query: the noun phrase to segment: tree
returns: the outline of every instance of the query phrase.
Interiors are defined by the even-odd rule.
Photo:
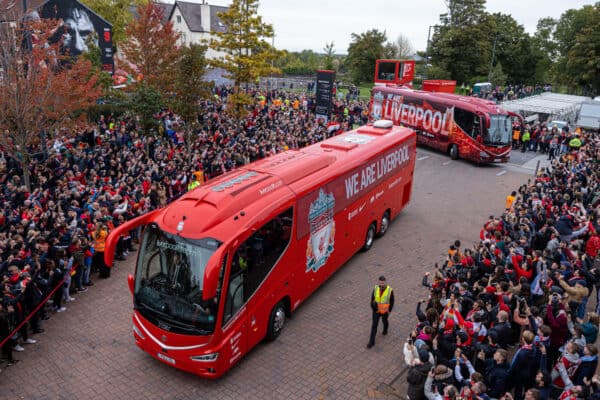
[[[414,48],[411,43],[409,39],[404,35],[400,34],[393,43],[394,49],[394,53],[393,57],[400,59],[406,59],[413,55],[414,51]]]
[[[144,0],[81,0],[81,2],[87,6],[107,21],[112,25],[112,36],[113,46],[125,40],[126,36],[125,32],[126,26],[132,22],[134,18],[132,7],[136,7],[140,5],[144,4]]]
[[[440,15],[440,26],[434,32],[430,47],[431,61],[433,65],[443,71],[447,71],[452,78],[460,82],[468,82],[471,77],[485,75],[489,73],[492,45],[494,38],[489,26],[488,15],[485,11],[485,0],[447,0],[448,13]]]
[[[175,77],[175,93],[172,103],[173,110],[183,118],[186,124],[186,144],[189,148],[192,132],[198,119],[199,107],[199,101],[203,98],[210,96],[210,85],[202,79],[207,69],[207,61],[205,57],[207,46],[201,45],[193,44],[188,47],[182,47],[180,51],[182,52],[179,62],[177,75]],[[188,152],[188,158],[192,156],[191,152]]]
[[[151,133],[158,127],[158,121],[155,116],[163,106],[165,102],[162,93],[155,88],[143,81],[136,86],[134,91],[130,97],[128,102],[131,109],[140,119],[141,124],[146,133]]]
[[[234,89],[228,100],[228,110],[236,117],[242,116],[246,105],[251,104],[252,100],[240,89],[243,84],[254,84],[259,77],[281,72],[272,65],[280,53],[266,40],[274,36],[272,25],[263,23],[262,17],[258,15],[258,0],[233,0],[227,11],[219,14],[219,17],[226,27],[225,32],[216,32],[216,37],[210,41],[210,47],[224,55],[211,61],[212,66],[223,68],[226,72],[226,77],[234,81]]]
[[[524,27],[518,23],[512,16],[499,13],[493,13],[487,19],[487,24],[492,37],[492,42],[496,42],[494,56],[494,63],[500,63],[508,81],[522,83],[534,83],[534,77],[538,60],[535,56],[539,55],[539,51],[535,51],[533,41],[525,31]],[[494,69],[491,65],[490,72]]]
[[[162,23],[163,13],[162,9],[153,2],[149,2],[145,5],[137,7],[139,18],[131,22],[126,29],[127,40],[121,44],[121,51],[126,59],[130,64],[124,62],[124,68],[135,76],[141,74],[142,78],[146,84],[158,90],[164,95],[172,91],[173,87],[173,77],[175,76],[180,54],[178,42],[181,34],[174,30],[171,22]]]
[[[580,86],[584,94],[595,96],[600,93],[600,33],[597,28],[600,24],[600,10],[596,15],[596,19],[592,25],[587,25],[576,35],[575,42],[568,53],[567,58],[566,69],[569,74],[570,79],[567,81],[573,86]],[[596,3],[596,8],[600,8],[600,3]]]
[[[494,65],[489,75],[489,79],[493,86],[502,86],[506,85],[507,81],[507,76],[503,71],[502,64],[499,62]]]
[[[556,43],[553,38],[556,27],[557,21],[548,17],[547,18],[543,18],[538,21],[536,32],[532,38],[532,55],[537,61],[534,76],[534,81],[544,83],[550,82],[552,78],[552,70],[554,62],[558,57],[558,55]]]
[[[384,57],[386,53],[385,48],[386,36],[385,32],[381,32],[376,29],[373,29],[361,34],[351,33],[352,41],[349,46],[347,56],[345,62],[351,75],[352,81],[357,84],[364,82],[372,81],[374,76],[376,60]]]
[[[572,9],[565,12],[558,21],[554,34],[554,38],[558,50],[559,56],[554,69],[555,79],[560,83],[568,85],[572,90],[577,91],[582,87],[588,92],[598,93],[598,70],[600,63],[600,51],[598,39],[597,27],[600,22],[600,2],[593,5],[587,5],[577,10]]]
[[[324,50],[324,58],[323,56],[324,69],[329,70],[334,70],[334,64],[335,54],[334,42],[330,42],[332,43],[326,43],[326,44],[323,50]]]
[[[16,13],[11,19],[17,23],[0,23],[0,131],[5,132],[0,137],[0,143],[8,154],[14,155],[21,165],[24,181],[27,187],[31,187],[29,166],[32,155],[41,144],[43,132],[76,123],[77,114],[94,104],[101,92],[91,62],[82,57],[74,60],[66,54],[61,54],[61,41],[51,41],[60,25],[57,20],[21,19]]]

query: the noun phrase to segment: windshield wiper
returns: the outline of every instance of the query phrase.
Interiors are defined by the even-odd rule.
[[[147,310],[154,314],[154,318],[156,318],[170,325],[175,326],[180,329],[202,335],[207,335],[212,333],[212,331],[205,330],[197,327],[188,323],[182,322],[176,319],[174,319],[174,315],[165,313],[138,300],[135,307],[138,311],[140,307]]]

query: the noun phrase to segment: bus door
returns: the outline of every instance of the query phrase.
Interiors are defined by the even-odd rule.
[[[229,266],[228,282],[225,291],[223,314],[222,323],[222,337],[224,342],[221,352],[225,359],[223,362],[228,365],[234,364],[248,350],[247,343],[247,314],[245,305],[246,277],[245,264],[238,259],[237,252],[232,256],[227,257],[230,259]],[[234,253],[230,250],[229,254]]]
[[[274,270],[275,266],[281,258],[290,241],[293,218],[293,208],[291,207],[277,214],[259,227],[253,230],[250,236],[238,241],[233,251],[229,284],[231,296],[231,310],[230,314],[227,305],[223,318],[235,318],[234,314],[237,309],[243,308],[248,348],[251,348],[265,337],[270,320],[271,310],[284,295],[289,285],[288,278],[289,270],[284,269]]]

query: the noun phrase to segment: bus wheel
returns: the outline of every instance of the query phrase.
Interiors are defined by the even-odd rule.
[[[378,237],[383,237],[387,232],[389,227],[390,221],[390,216],[388,211],[386,211],[382,217],[380,223],[380,228],[378,233],[377,234]]]
[[[366,252],[367,251],[372,247],[376,234],[376,227],[375,223],[373,223],[369,225],[365,238],[365,241],[362,250]]]
[[[455,160],[458,159],[459,152],[458,150],[458,146],[455,144],[453,144],[450,148],[449,152],[451,159]]]
[[[275,306],[272,310],[270,315],[268,328],[267,333],[267,340],[271,341],[275,340],[280,334],[283,329],[285,322],[286,318],[285,307],[281,301],[275,305]]]

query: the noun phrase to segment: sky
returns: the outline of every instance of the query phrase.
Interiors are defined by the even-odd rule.
[[[386,32],[388,41],[394,41],[401,34],[407,37],[415,50],[425,50],[429,26],[439,24],[439,15],[446,12],[445,0],[361,0],[332,1],[328,0],[259,0],[259,12],[264,22],[272,24],[275,32],[274,44],[276,48],[291,51],[298,51],[309,49],[321,54],[327,43],[333,42],[335,53],[346,54],[352,33],[360,34],[372,29]],[[509,14],[531,34],[535,33],[537,21],[543,17],[551,17],[557,19],[568,9],[577,9],[588,4],[594,4],[595,0],[487,0],[486,10],[491,13],[499,12]],[[231,2],[226,0],[206,0],[210,4],[227,6]]]

